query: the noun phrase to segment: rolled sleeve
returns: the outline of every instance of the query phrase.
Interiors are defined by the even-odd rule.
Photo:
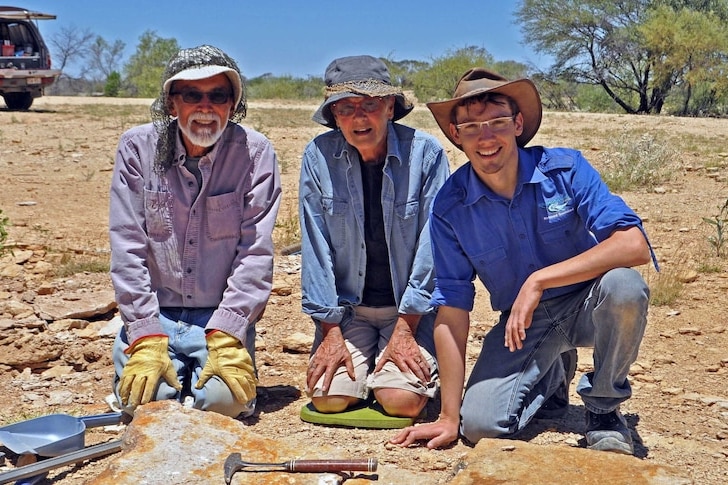
[[[436,275],[435,282],[436,282],[431,301],[433,306],[449,306],[469,311],[473,310],[475,294],[474,280],[475,274],[472,264],[458,243],[454,231],[448,223],[433,212],[430,218],[430,231],[432,242],[432,250]]]

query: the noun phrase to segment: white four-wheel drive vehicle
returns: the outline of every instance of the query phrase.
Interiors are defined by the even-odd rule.
[[[51,56],[37,26],[37,20],[56,19],[55,15],[29,11],[18,7],[0,6],[0,92],[9,110],[29,110],[34,98],[42,96],[45,88],[55,82],[62,72],[51,68]]]

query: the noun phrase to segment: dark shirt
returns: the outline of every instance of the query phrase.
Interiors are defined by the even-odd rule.
[[[365,219],[366,271],[362,301],[362,305],[374,307],[394,306],[395,304],[387,244],[385,237],[381,197],[384,161],[378,163],[362,162],[361,166]]]

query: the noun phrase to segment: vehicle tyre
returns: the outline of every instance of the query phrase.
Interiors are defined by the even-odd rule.
[[[29,109],[33,102],[33,98],[31,93],[23,92],[25,93],[7,93],[3,95],[6,104],[9,110],[14,111],[25,111]]]

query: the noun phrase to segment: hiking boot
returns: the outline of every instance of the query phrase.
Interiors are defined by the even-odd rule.
[[[585,435],[588,449],[614,452],[624,454],[633,455],[634,451],[631,433],[624,418],[618,410],[604,414],[598,414],[588,411],[586,413],[586,430]]]
[[[575,375],[576,367],[578,358],[576,348],[560,354],[565,372],[565,380],[550,397],[546,399],[534,416],[535,419],[559,419],[563,417],[568,413],[569,397],[569,387]]]

